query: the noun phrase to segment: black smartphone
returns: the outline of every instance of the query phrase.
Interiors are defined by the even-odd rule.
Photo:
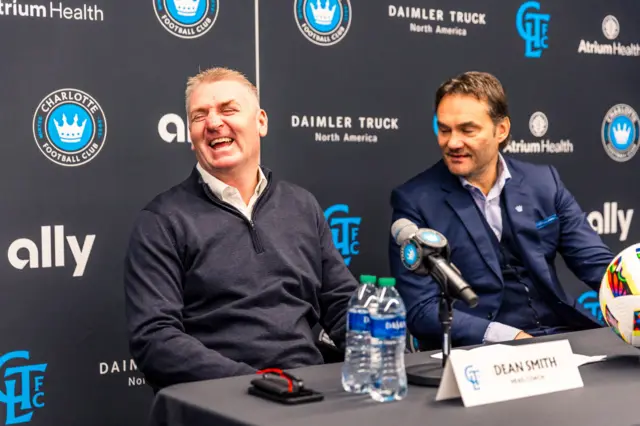
[[[301,389],[296,393],[277,393],[269,392],[251,385],[248,390],[249,394],[284,404],[291,405],[314,402],[320,401],[324,399],[324,395],[318,392],[308,389]]]

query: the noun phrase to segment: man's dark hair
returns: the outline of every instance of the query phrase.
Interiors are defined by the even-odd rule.
[[[505,118],[509,117],[507,97],[504,88],[498,79],[490,73],[473,71],[469,71],[459,75],[446,81],[438,88],[435,98],[435,110],[437,111],[439,105],[442,99],[447,95],[460,94],[473,96],[481,101],[486,101],[489,108],[488,113],[495,126]],[[499,145],[500,150],[505,147],[511,139],[511,135],[508,135]]]

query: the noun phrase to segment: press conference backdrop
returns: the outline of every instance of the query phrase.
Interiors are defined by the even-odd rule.
[[[91,1],[0,0],[0,86],[0,126],[6,161],[2,165],[3,225],[0,230],[2,289],[0,301],[0,421],[4,424],[61,425],[143,425],[153,396],[128,352],[124,321],[122,263],[134,215],[152,196],[186,178],[194,164],[185,117],[183,96],[186,77],[213,65],[239,69],[260,87],[263,105],[270,117],[269,135],[263,139],[262,161],[278,176],[312,190],[325,210],[337,246],[353,273],[388,274],[387,246],[390,222],[389,191],[440,158],[434,131],[433,96],[438,85],[448,77],[469,70],[491,71],[504,83],[510,99],[513,139],[504,153],[528,161],[553,164],[605,242],[616,252],[640,239],[634,212],[640,205],[637,188],[640,94],[636,89],[640,66],[640,3],[634,0],[565,0],[561,1],[447,0],[152,0],[129,2]],[[562,280],[581,308],[600,319],[596,294],[578,282],[558,260]]]

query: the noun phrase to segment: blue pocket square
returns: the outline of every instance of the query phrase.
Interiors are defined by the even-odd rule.
[[[558,218],[556,214],[554,214],[544,219],[537,222],[536,223],[536,228],[539,229],[543,228],[547,226],[557,220]]]

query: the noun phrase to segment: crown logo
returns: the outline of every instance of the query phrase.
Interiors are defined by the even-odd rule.
[[[325,0],[325,7],[323,8],[320,0],[316,0],[316,6],[311,2],[310,4],[312,11],[313,16],[317,24],[322,25],[329,25],[332,23],[336,8],[335,3],[330,10],[329,7],[330,0]]]
[[[81,126],[78,126],[78,116],[76,113],[72,124],[68,124],[67,119],[65,114],[63,114],[62,119],[63,125],[61,126],[55,118],[53,120],[57,130],[59,136],[61,141],[67,143],[76,143],[80,142],[86,125],[87,119],[85,118]]]
[[[195,16],[200,0],[174,0],[174,2],[178,15],[185,17],[190,17]]]
[[[618,145],[626,145],[629,141],[629,136],[631,132],[631,128],[625,122],[622,126],[619,122],[617,125],[618,126],[613,128],[613,135],[615,140]]]

